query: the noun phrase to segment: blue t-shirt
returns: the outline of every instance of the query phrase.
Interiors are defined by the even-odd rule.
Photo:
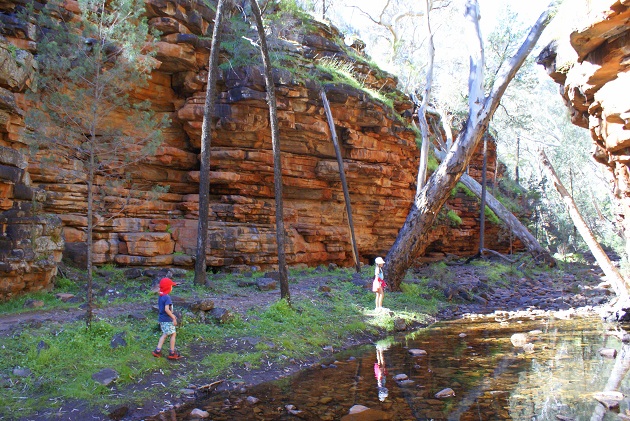
[[[172,318],[165,312],[165,308],[168,304],[172,306],[172,300],[170,296],[168,295],[164,295],[159,297],[158,303],[158,307],[159,313],[158,322],[172,322]],[[172,308],[171,306],[171,310],[172,312]]]

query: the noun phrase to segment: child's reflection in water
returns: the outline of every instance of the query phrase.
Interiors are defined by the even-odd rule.
[[[383,354],[385,348],[381,345],[377,344],[376,347],[376,353],[377,361],[374,365],[374,369],[375,377],[377,380],[377,387],[379,400],[383,401],[387,398],[388,394],[388,390],[385,386],[386,382],[387,371]]]

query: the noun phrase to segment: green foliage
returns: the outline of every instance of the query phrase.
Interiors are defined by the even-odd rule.
[[[477,196],[469,189],[463,184],[460,182],[458,182],[451,192],[451,197],[452,197],[456,196],[459,191],[462,191],[466,196],[476,198]]]
[[[386,95],[365,86],[364,81],[359,79],[355,73],[353,63],[346,62],[335,58],[325,57],[317,61],[316,68],[323,72],[332,76],[332,82],[346,84],[351,86],[368,94],[372,99],[380,102],[386,105],[388,108],[393,109],[393,99]]]
[[[487,221],[491,223],[496,225],[500,225],[501,221],[493,211],[487,206],[486,206],[484,210],[484,214]]]
[[[31,95],[39,107],[29,109],[25,119],[27,127],[25,138],[33,150],[43,149],[53,152],[46,154],[50,165],[56,165],[68,159],[79,161],[81,165],[72,170],[67,166],[60,165],[61,171],[70,171],[69,178],[78,182],[93,183],[97,176],[105,177],[114,188],[113,180],[128,181],[124,174],[124,168],[156,150],[161,138],[159,129],[167,123],[167,118],[157,118],[147,101],[139,101],[131,97],[131,90],[145,87],[154,62],[151,57],[155,40],[144,15],[144,3],[140,0],[115,0],[107,4],[111,9],[103,9],[99,0],[79,0],[80,20],[61,21],[56,12],[60,0],[52,0],[36,17],[39,38],[37,60],[39,71],[37,77],[38,91]],[[125,116],[122,122],[120,116]]]
[[[433,172],[434,171],[438,169],[439,163],[436,157],[431,154],[430,154],[428,159],[428,163],[427,167],[429,171]]]
[[[78,291],[79,289],[78,285],[73,281],[64,277],[60,277],[60,278],[55,279],[54,284],[56,289],[60,291],[60,292],[64,292],[73,293]]]
[[[237,14],[229,19],[226,26],[228,30],[220,43],[220,48],[229,54],[229,59],[218,66],[223,70],[258,64],[262,64],[260,57],[260,53],[256,45],[249,40],[254,35],[246,21],[243,20],[241,15]]]
[[[17,57],[17,52],[19,49],[19,48],[12,44],[6,44],[6,47],[10,53],[13,59],[16,59]],[[19,63],[18,64],[19,66]]]
[[[449,210],[447,213],[447,217],[452,224],[456,226],[461,225],[462,221],[462,220],[457,213],[452,210]]]

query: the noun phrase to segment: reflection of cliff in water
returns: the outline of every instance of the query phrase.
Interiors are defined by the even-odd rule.
[[[446,322],[418,331],[395,343],[379,343],[379,347],[368,346],[345,351],[315,367],[288,378],[254,387],[245,391],[219,394],[178,413],[177,419],[188,419],[188,412],[196,406],[209,412],[212,420],[279,420],[300,418],[310,420],[340,420],[347,416],[352,405],[362,405],[370,409],[370,419],[504,420],[608,419],[610,415],[593,397],[593,393],[606,390],[628,390],[627,383],[624,377],[630,366],[628,346],[615,337],[606,335],[605,324],[598,319],[558,320],[545,315],[532,320],[495,319],[491,317]],[[620,350],[617,360],[602,357],[598,351],[605,347]],[[439,399],[434,396],[445,388],[453,389],[455,396]],[[510,339],[515,334],[521,334],[524,342],[515,347]],[[380,384],[375,365],[387,370]],[[409,349],[426,350],[426,356],[412,356]],[[249,395],[260,400],[255,404],[246,403]],[[620,411],[625,412],[628,403],[622,400]]]

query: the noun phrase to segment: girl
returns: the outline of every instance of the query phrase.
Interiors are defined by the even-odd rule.
[[[384,279],[383,271],[383,267],[385,263],[381,257],[377,257],[375,260],[375,275],[373,283],[372,290],[376,293],[375,302],[375,311],[381,311],[384,295],[384,290],[386,286]]]

